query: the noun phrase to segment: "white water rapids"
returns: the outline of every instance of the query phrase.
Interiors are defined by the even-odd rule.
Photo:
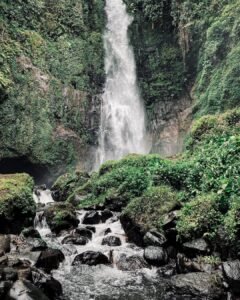
[[[137,85],[136,70],[135,61],[132,47],[130,45],[128,37],[128,28],[132,21],[132,17],[127,14],[126,6],[122,0],[106,0],[106,4],[105,9],[107,17],[107,23],[104,36],[106,81],[105,86],[104,93],[102,97],[101,120],[99,136],[99,145],[96,154],[95,170],[104,162],[108,160],[117,159],[121,158],[127,154],[132,153],[139,153],[143,154],[149,152],[149,146],[146,138],[145,119],[144,107],[141,99]]]
[[[120,258],[122,254],[128,257],[135,255],[143,257],[143,249],[127,242],[125,235],[118,217],[118,213],[113,213],[113,217],[109,219],[104,223],[93,225],[97,231],[93,232],[92,239],[85,245],[62,244],[63,238],[71,232],[63,232],[59,237],[52,233],[41,210],[48,205],[53,205],[53,202],[50,191],[46,191],[40,190],[34,197],[36,203],[39,207],[34,223],[35,227],[39,232],[42,238],[47,243],[48,247],[59,249],[64,253],[65,259],[58,269],[53,271],[52,275],[61,282],[63,289],[63,296],[60,300],[153,300],[157,300],[161,299],[161,294],[158,290],[158,279],[156,269],[147,269],[145,268],[133,271],[120,271],[115,264]],[[110,265],[103,265],[91,266],[85,265],[71,266],[76,255],[90,250],[93,251],[99,251],[109,257],[112,255],[113,263]],[[109,235],[119,237],[122,245],[113,247],[106,245],[102,245],[103,238]],[[81,223],[87,211],[82,210],[77,212],[79,221],[79,229],[88,226]],[[110,229],[111,233],[105,234],[106,229]]]

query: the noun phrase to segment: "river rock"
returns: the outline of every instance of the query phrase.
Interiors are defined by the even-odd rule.
[[[3,276],[4,280],[9,281],[16,281],[18,279],[18,275],[17,270],[11,267],[5,267],[2,271]]]
[[[6,299],[6,296],[12,285],[12,283],[8,281],[2,281],[0,277],[0,299]]]
[[[21,233],[20,235],[24,237],[25,238],[30,238],[28,237],[35,238],[41,238],[40,233],[39,234],[38,230],[37,230],[32,227],[28,227],[30,228],[25,228]]]
[[[159,266],[166,264],[168,261],[168,259],[167,252],[161,247],[150,246],[144,249],[144,257],[147,262],[152,265]]]
[[[103,237],[102,244],[102,245],[115,246],[119,246],[121,245],[121,241],[119,237],[113,236],[108,236],[104,238]]]
[[[90,229],[84,228],[76,228],[75,233],[79,235],[80,236],[84,237],[90,240],[92,239],[92,231]]]
[[[24,280],[19,280],[15,282],[8,293],[6,300],[49,300],[49,298],[38,288],[34,286],[31,282]]]
[[[222,266],[223,270],[223,273],[226,278],[226,279],[234,293],[239,294],[240,294],[240,260],[234,260],[236,261],[232,261],[224,262]]]
[[[95,226],[86,226],[85,228],[89,230],[94,233],[96,232],[96,230]]]
[[[47,249],[47,245],[45,241],[40,238],[34,238],[28,237],[26,241],[30,247],[30,251],[41,251]]]
[[[104,224],[106,221],[107,220],[112,217],[113,217],[113,214],[110,210],[106,209],[102,211],[101,216],[101,220]]]
[[[147,232],[144,237],[144,242],[145,246],[163,246],[166,242],[167,241],[166,237],[161,233],[153,230],[148,232]]]
[[[120,217],[120,221],[128,239],[128,241],[133,243],[140,247],[143,247],[144,243],[143,239],[144,233],[141,228],[140,225],[136,224],[127,214],[122,214]]]
[[[167,299],[179,299],[183,300],[187,299],[190,300],[194,299],[199,300],[216,299],[227,299],[222,285],[219,277],[217,273],[215,274],[209,274],[201,272],[192,273],[177,275],[173,276],[170,280],[168,289],[170,293],[166,293],[168,295]]]
[[[103,231],[103,235],[106,235],[112,232],[113,231],[109,228],[108,228]]]
[[[10,252],[10,244],[11,240],[9,235],[0,234],[0,256],[8,252]]]
[[[109,264],[109,260],[108,260],[107,256],[106,256],[100,252],[91,251],[87,251],[80,254],[75,257],[73,262],[72,265],[85,264],[90,266],[94,266],[100,264]]]
[[[101,221],[101,217],[99,213],[100,212],[95,211],[91,211],[87,213],[86,214],[83,219],[82,223],[85,224],[99,224]]]
[[[31,278],[32,283],[43,291],[46,296],[53,300],[59,297],[62,293],[62,287],[60,283],[61,282],[59,282],[51,276],[46,274],[40,270],[35,268],[33,268],[32,271],[32,280]]]
[[[62,244],[67,244],[82,245],[86,245],[88,241],[88,238],[84,237],[85,236],[80,236],[76,234],[74,235],[69,235],[63,238],[65,239],[62,240]]]
[[[56,269],[58,268],[60,263],[64,260],[64,255],[60,250],[56,249],[49,248],[46,250],[42,251],[40,256],[36,264],[36,267],[44,269],[46,272],[50,272],[51,270]]]
[[[183,250],[189,257],[193,257],[197,255],[204,255],[209,253],[210,251],[209,247],[206,241],[202,238],[194,240],[193,240],[189,242],[184,243],[183,246]]]
[[[71,204],[65,203],[54,203],[54,204],[50,206],[45,209],[44,214],[46,218],[47,223],[52,231],[57,234],[61,232],[59,231],[66,230],[67,230],[78,227],[79,221],[76,215],[75,209]]]
[[[176,211],[172,211],[164,215],[163,219],[163,223],[162,226],[164,230],[170,229],[171,228],[176,227],[176,222],[179,216],[179,210],[174,210]]]
[[[118,269],[124,271],[135,271],[139,269],[146,268],[150,268],[150,267],[143,257],[137,255],[127,256],[126,254],[122,254],[117,258],[116,262],[115,262]]]

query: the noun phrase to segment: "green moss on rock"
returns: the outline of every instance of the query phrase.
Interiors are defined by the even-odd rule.
[[[162,230],[163,219],[164,215],[171,211],[178,206],[178,197],[177,193],[172,190],[169,186],[159,186],[157,187],[153,187],[144,192],[142,196],[138,198],[132,199],[124,210],[124,213],[128,215],[134,223],[139,225],[145,231],[153,229]]]
[[[73,193],[76,188],[83,185],[88,181],[89,177],[90,176],[86,173],[75,171],[77,172],[67,173],[59,177],[53,185],[51,189],[52,191],[52,195],[55,201],[66,201],[69,196]]]
[[[23,228],[32,225],[33,221],[36,211],[35,203],[33,199],[33,190],[34,184],[33,180],[29,175],[25,174],[13,174],[9,175],[0,175],[0,233],[20,233]]]

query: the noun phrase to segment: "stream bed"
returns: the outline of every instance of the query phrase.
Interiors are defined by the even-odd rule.
[[[112,212],[112,216],[102,223],[92,225],[83,223],[84,217],[90,212],[83,210],[77,211],[79,222],[78,229],[92,229],[92,237],[86,245],[61,244],[63,240],[70,232],[63,232],[59,237],[52,233],[40,209],[37,214],[34,223],[42,238],[50,248],[61,249],[66,259],[61,263],[59,268],[51,273],[62,284],[63,290],[63,299],[70,300],[88,300],[93,299],[102,300],[113,299],[136,300],[146,299],[151,300],[162,299],[161,290],[159,283],[160,279],[156,268],[151,268],[147,267],[130,271],[122,270],[121,260],[130,257],[136,257],[143,260],[143,249],[126,241],[126,237],[119,220],[119,214]],[[98,251],[107,256],[112,263],[108,265],[102,265],[90,266],[82,264],[72,265],[75,257],[79,254],[87,251]],[[47,205],[52,205],[53,201],[49,190],[40,190],[38,196],[34,195],[34,198],[39,207],[43,207]],[[118,237],[121,245],[111,246],[102,244],[103,239],[110,236]]]

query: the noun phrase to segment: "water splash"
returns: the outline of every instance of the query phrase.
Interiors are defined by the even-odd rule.
[[[106,80],[104,93],[102,97],[101,118],[99,137],[99,145],[96,155],[95,170],[104,162],[111,159],[119,159],[129,153],[148,153],[149,147],[146,138],[145,113],[137,85],[136,70],[135,61],[133,51],[129,43],[128,34],[128,28],[132,21],[126,10],[126,6],[122,0],[106,0],[106,4],[105,9],[107,17],[107,27],[104,35],[105,57],[105,64]]]

